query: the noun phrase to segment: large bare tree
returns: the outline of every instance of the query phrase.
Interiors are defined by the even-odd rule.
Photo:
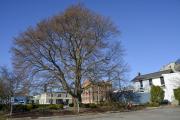
[[[82,85],[82,81],[86,79],[95,80],[109,80],[118,79],[113,75],[117,74],[118,75],[123,73],[124,69],[123,60],[122,58],[123,54],[123,50],[120,42],[117,38],[119,32],[116,26],[112,22],[109,18],[100,15],[88,9],[82,5],[73,5],[68,8],[63,12],[57,15],[39,22],[35,27],[30,27],[24,32],[15,38],[14,46],[12,50],[13,52],[13,60],[14,66],[16,70],[23,71],[27,73],[32,76],[38,76],[44,74],[49,76],[54,79],[58,80],[62,85],[65,90],[72,95],[77,102],[81,102]]]

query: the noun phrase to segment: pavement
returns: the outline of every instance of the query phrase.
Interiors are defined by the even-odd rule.
[[[47,117],[43,117],[33,120],[180,120],[180,107],[162,107],[164,108],[159,108],[147,109],[138,111],[128,112],[109,112],[105,113],[91,114],[75,115],[59,116]],[[12,119],[15,120],[29,120],[32,118],[15,118],[17,119]]]

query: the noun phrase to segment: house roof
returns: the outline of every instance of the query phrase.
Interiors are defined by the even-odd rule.
[[[90,85],[96,85],[100,86],[103,85],[107,85],[111,86],[111,83],[107,81],[97,81],[85,80],[82,85],[83,88],[85,88],[89,86]]]
[[[168,70],[160,71],[147,74],[137,76],[131,81],[136,82],[141,80],[145,80],[154,78],[158,78],[162,76],[162,74],[166,74],[174,72],[170,69]]]

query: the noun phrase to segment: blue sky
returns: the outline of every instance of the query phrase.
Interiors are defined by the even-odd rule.
[[[112,20],[118,27],[121,32],[120,38],[126,51],[125,61],[130,65],[129,79],[132,79],[138,72],[145,73],[153,72],[158,70],[164,65],[179,58],[180,58],[180,0],[103,0],[81,0],[81,2],[85,4],[85,6],[98,13],[107,16],[111,18]],[[43,19],[59,13],[72,4],[79,3],[75,0],[0,0],[0,66],[5,65],[11,68],[11,58],[10,49],[13,45],[12,43],[13,37],[16,37],[19,33],[24,31],[28,26],[34,26],[38,22]]]

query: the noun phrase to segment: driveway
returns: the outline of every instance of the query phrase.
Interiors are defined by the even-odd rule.
[[[42,117],[35,120],[180,120],[180,107],[166,107],[164,108],[148,109],[139,111],[129,112],[111,113],[107,113],[91,115],[90,114],[75,116],[76,115],[70,116],[62,116],[46,117]],[[12,119],[15,120],[28,120],[31,118],[24,118],[22,119]]]

